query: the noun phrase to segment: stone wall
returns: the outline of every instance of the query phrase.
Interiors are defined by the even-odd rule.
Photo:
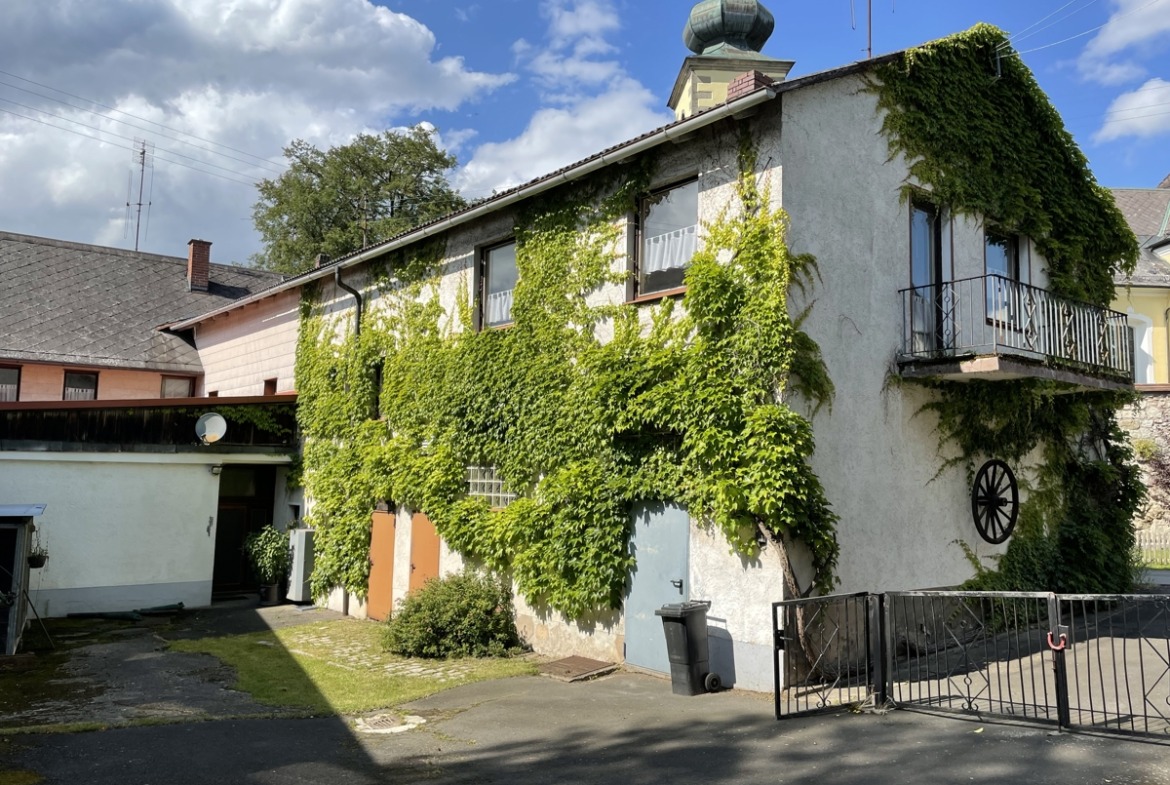
[[[1143,471],[1143,479],[1148,490],[1147,502],[1135,519],[1135,528],[1139,531],[1170,536],[1170,385],[1151,385],[1141,388],[1141,400],[1119,412],[1119,425],[1129,433]]]

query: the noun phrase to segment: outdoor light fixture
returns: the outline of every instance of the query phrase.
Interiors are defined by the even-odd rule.
[[[215,476],[219,476],[223,469],[223,465],[212,465],[208,467],[211,474]]]

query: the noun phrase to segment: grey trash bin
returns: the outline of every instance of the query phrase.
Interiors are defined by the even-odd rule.
[[[721,682],[717,674],[709,673],[709,649],[706,616],[709,603],[701,601],[689,601],[681,603],[666,604],[654,612],[662,618],[671,670],[672,690],[674,694],[691,696],[719,689]]]

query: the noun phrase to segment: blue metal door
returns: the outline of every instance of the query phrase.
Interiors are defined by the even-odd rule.
[[[688,600],[690,593],[688,564],[689,550],[689,516],[685,509],[671,505],[655,505],[636,508],[633,512],[634,523],[631,549],[635,563],[625,607],[626,638],[625,645],[626,663],[662,673],[670,671],[661,619],[653,613],[663,605]]]

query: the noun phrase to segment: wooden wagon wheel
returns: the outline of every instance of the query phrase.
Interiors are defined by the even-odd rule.
[[[1018,517],[1019,497],[1017,480],[1008,465],[1001,460],[993,459],[984,464],[976,474],[971,496],[972,512],[976,527],[984,540],[993,544],[1004,543],[1012,533]]]

